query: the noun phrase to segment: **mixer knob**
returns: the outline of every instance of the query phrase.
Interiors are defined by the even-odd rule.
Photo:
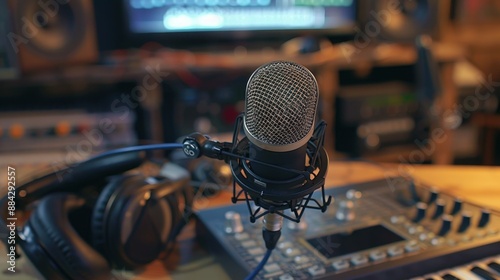
[[[243,232],[243,227],[240,214],[234,211],[229,211],[225,213],[226,224],[225,229],[226,234],[227,233],[239,233]]]
[[[357,189],[351,189],[346,192],[346,198],[350,200],[355,201],[359,200],[362,196],[362,194],[361,192],[356,190]]]
[[[354,205],[353,201],[351,200],[342,200],[339,202],[339,206],[336,213],[336,218],[340,221],[350,221],[354,219],[355,218]]]
[[[301,220],[299,223],[292,221],[287,221],[287,228],[291,230],[292,231],[302,231],[307,229],[308,225],[306,221],[305,220]]]
[[[483,228],[489,223],[490,217],[490,211],[487,209],[483,209],[481,212],[481,216],[479,220],[478,226],[479,228]]]
[[[461,233],[467,230],[471,223],[471,219],[472,215],[470,212],[463,212],[462,215],[462,220],[459,226],[458,231],[460,233]]]
[[[414,181],[413,180],[410,182],[410,186],[409,186],[412,199],[415,202],[419,202],[420,200],[420,198],[417,191],[416,186]]]
[[[416,213],[413,219],[413,222],[417,223],[421,221],[421,220],[425,218],[426,214],[427,206],[428,205],[422,202],[418,202],[416,206]]]
[[[434,220],[438,218],[442,215],[443,215],[445,211],[446,201],[442,199],[438,199],[436,202],[435,212],[434,213],[432,217],[433,221]]]
[[[437,199],[439,195],[439,192],[436,190],[431,190],[429,196],[429,198],[427,200],[427,204],[429,204],[429,205],[435,202]]]
[[[454,202],[453,208],[452,209],[450,213],[451,215],[455,215],[461,211],[462,207],[462,200],[458,198],[456,198]]]
[[[453,219],[453,216],[449,215],[443,215],[442,218],[442,222],[441,227],[438,232],[439,237],[440,236],[444,236],[445,235],[450,231]]]

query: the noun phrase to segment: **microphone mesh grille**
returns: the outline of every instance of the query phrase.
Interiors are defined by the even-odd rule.
[[[257,139],[263,143],[274,145],[285,145],[292,144],[304,139],[312,128],[314,124],[318,99],[319,95],[317,82],[309,70],[302,66],[291,62],[277,61],[262,66],[254,72],[247,85],[245,105],[245,123],[248,131]]]

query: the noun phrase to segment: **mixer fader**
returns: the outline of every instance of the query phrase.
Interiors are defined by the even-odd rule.
[[[299,224],[287,220],[283,228],[282,236],[270,260],[259,275],[260,279],[369,279],[408,279],[467,264],[478,260],[496,256],[500,253],[500,213],[469,203],[463,199],[442,193],[434,189],[403,178],[392,178],[387,180],[382,180],[328,189],[327,194],[333,196],[334,201],[325,214],[318,211],[307,211]],[[240,204],[201,211],[198,215],[197,230],[201,242],[218,256],[230,275],[243,278],[257,265],[265,252],[261,234],[261,222],[249,223],[247,204]]]

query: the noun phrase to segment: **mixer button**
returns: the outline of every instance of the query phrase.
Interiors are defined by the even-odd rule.
[[[478,225],[478,227],[482,228],[486,226],[489,222],[490,216],[490,211],[487,209],[483,209],[481,212],[481,216]]]
[[[265,272],[270,273],[275,273],[273,272],[281,271],[281,269],[279,265],[275,263],[270,263],[272,264],[268,264],[264,266],[264,268]]]
[[[406,222],[406,218],[404,216],[400,215],[396,216],[392,216],[390,219],[391,223],[395,224],[399,224],[404,222],[405,220]]]
[[[420,250],[420,246],[419,246],[418,242],[414,241],[412,241],[408,242],[405,246],[405,251],[408,252],[415,252],[419,250]]]
[[[371,260],[374,261],[379,261],[384,259],[388,256],[387,255],[384,251],[375,250],[377,251],[371,251],[369,255]]]
[[[472,240],[471,236],[469,235],[465,235],[461,237],[461,241],[464,242],[468,242]]]
[[[355,216],[354,207],[354,202],[350,200],[341,200],[335,216],[336,216],[337,220],[342,221],[349,221],[354,220]]]
[[[490,229],[487,231],[488,235],[494,235],[498,233],[499,231],[499,230],[495,228],[491,228],[493,229]]]
[[[446,241],[449,246],[453,246],[457,245],[457,241],[456,241],[453,239],[449,239]]]
[[[311,276],[316,276],[321,275],[326,273],[326,269],[322,266],[318,265],[316,265],[309,268],[308,269],[309,274],[311,274]]]
[[[402,255],[404,253],[404,249],[402,247],[398,246],[390,246],[387,251],[388,255],[392,257]]]
[[[332,263],[332,267],[337,271],[344,270],[348,268],[349,268],[350,265],[348,261],[344,259],[342,260],[338,260]]]
[[[225,229],[226,233],[239,233],[243,232],[243,227],[240,214],[234,211],[229,211],[225,213],[226,224]]]
[[[279,278],[279,280],[292,280],[294,279],[293,276],[292,276],[289,274],[283,274],[285,275],[281,275]]]
[[[442,237],[434,237],[436,238],[432,238],[431,243],[432,245],[436,246],[444,243],[445,241],[446,240]]]
[[[408,228],[408,233],[411,234],[416,234],[420,233],[424,231],[424,228],[423,227],[419,225],[420,226],[412,226]]]
[[[366,256],[362,255],[356,255],[351,258],[351,263],[355,266],[363,265],[364,264],[368,263],[368,258]]]
[[[359,200],[362,196],[362,194],[361,192],[356,190],[357,189],[351,189],[346,192],[346,198],[353,201]]]
[[[234,236],[235,239],[239,241],[241,241],[249,238],[249,234],[247,233],[236,233]]]
[[[415,183],[412,179],[410,182],[409,188],[412,198],[413,201],[416,202],[420,201],[420,198],[417,191]]]
[[[419,235],[419,239],[422,241],[428,240],[434,238],[435,236],[435,234],[431,232],[425,232],[420,234]]]
[[[408,229],[409,228],[415,225],[410,221],[406,221],[405,223],[404,221],[404,227]]]
[[[295,248],[289,248],[285,250],[285,255],[289,257],[293,257],[301,255],[301,251],[299,249]]]
[[[307,229],[308,225],[306,221],[304,220],[303,220],[299,223],[298,223],[294,221],[287,221],[287,228],[292,231],[303,231]]]
[[[258,247],[254,248],[248,249],[248,253],[253,256],[261,255],[265,253],[264,249],[260,247]]]
[[[488,280],[493,280],[497,279],[493,274],[486,270],[480,267],[476,266],[475,266],[470,269],[470,271],[473,273],[479,276],[483,279]]]
[[[264,276],[265,279],[274,279],[279,276],[283,274],[283,270],[282,272],[281,270],[276,272],[270,273],[266,273]]]
[[[294,258],[294,262],[297,264],[304,264],[310,262],[310,258],[306,256],[297,256]]]
[[[258,263],[260,263],[262,260],[264,256],[262,255],[258,256],[253,259]],[[270,256],[268,260],[268,263],[272,262],[273,260],[274,262],[273,256]]]
[[[243,241],[241,244],[243,247],[248,248],[255,247],[257,246],[257,242],[254,240],[245,240],[247,241]]]
[[[478,238],[482,238],[486,236],[486,231],[484,230],[479,230],[475,233],[475,237]]]
[[[279,243],[278,246],[279,249],[285,250],[294,246],[293,245],[291,242],[288,241],[284,241],[286,242]]]

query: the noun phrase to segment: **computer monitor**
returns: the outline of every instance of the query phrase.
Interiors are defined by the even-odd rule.
[[[123,0],[124,5],[125,17],[128,33],[131,38],[161,42],[167,45],[194,44],[201,42],[210,42],[249,41],[291,38],[302,35],[320,35],[329,36],[333,34],[347,34],[352,32],[356,17],[355,1],[351,0]]]

